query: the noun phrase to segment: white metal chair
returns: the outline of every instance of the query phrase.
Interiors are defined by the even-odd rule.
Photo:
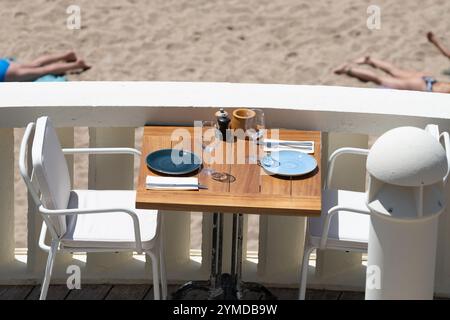
[[[68,169],[64,154],[86,153],[91,154],[129,154],[139,156],[140,151],[130,148],[95,148],[61,149],[57,134],[48,117],[39,117],[37,122],[28,124],[20,147],[19,168],[22,176],[43,220],[38,246],[49,253],[41,290],[40,299],[44,300],[47,294],[56,253],[61,252],[114,252],[135,251],[139,253],[146,253],[151,257],[152,266],[154,297],[158,299],[167,297],[167,292],[162,231],[162,218],[156,210],[135,210],[135,190],[72,190]],[[48,230],[51,237],[51,246],[45,245],[45,239]],[[32,145],[28,143],[34,133]],[[160,291],[160,276],[161,278],[161,294]],[[28,155],[31,151],[31,159]]]
[[[311,253],[316,249],[326,249],[339,250],[353,252],[367,252],[368,247],[370,216],[370,212],[366,205],[366,193],[329,188],[333,174],[335,161],[338,156],[345,154],[351,154],[365,156],[369,153],[369,149],[351,148],[342,148],[335,151],[330,157],[328,163],[328,171],[324,189],[322,193],[322,213],[320,217],[316,218],[308,218],[304,251],[300,270],[300,278],[299,299],[304,300],[306,291],[307,277],[309,261]],[[429,125],[424,129],[439,140],[443,138],[446,145],[449,145],[449,134],[446,132],[439,134],[439,130],[437,125]],[[450,160],[450,149],[446,147],[447,157]],[[446,182],[447,175],[444,180]]]
[[[366,252],[367,250],[369,227],[369,211],[365,204],[365,193],[335,189],[328,189],[333,175],[334,164],[337,157],[343,154],[351,154],[367,156],[369,150],[356,148],[342,148],[335,151],[330,157],[328,163],[328,173],[325,186],[322,195],[322,213],[320,217],[316,218],[308,218],[305,244],[300,274],[300,280],[299,299],[305,299],[307,276],[310,255],[316,249],[328,249],[359,252]]]

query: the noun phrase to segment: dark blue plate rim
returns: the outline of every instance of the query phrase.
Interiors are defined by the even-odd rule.
[[[156,150],[147,154],[146,159],[146,164],[148,168],[156,172],[169,175],[182,175],[186,174],[191,173],[197,170],[201,167],[201,163],[195,164],[197,163],[192,163],[192,168],[188,170],[175,172],[170,171],[162,170],[152,167],[149,163],[148,158],[156,153],[160,153],[165,151],[169,151],[172,152],[172,150],[182,151],[186,153],[190,154],[200,160],[200,156],[199,158],[195,153],[188,151],[179,149],[169,148],[164,148],[166,149],[162,149]]]

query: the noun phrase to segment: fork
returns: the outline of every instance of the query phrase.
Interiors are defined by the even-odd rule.
[[[312,143],[305,143],[304,145],[300,144],[291,143],[273,142],[266,142],[265,145],[269,148],[279,147],[280,146],[285,147],[296,148],[300,149],[311,150],[312,148]]]

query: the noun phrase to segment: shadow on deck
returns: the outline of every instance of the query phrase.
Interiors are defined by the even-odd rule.
[[[68,290],[65,285],[51,285],[49,289],[47,299],[50,300],[153,300],[153,291],[151,285],[131,285],[84,285],[81,290]],[[0,300],[38,300],[40,292],[40,286],[28,285],[21,285],[17,286],[9,285],[7,286],[0,286]],[[364,292],[322,290],[312,289],[308,289],[306,293],[306,300],[364,300]],[[279,300],[294,300],[298,299],[298,289],[286,288],[268,288]],[[170,285],[168,288],[169,295],[178,289],[179,285]],[[450,298],[435,297],[436,300],[450,300]]]
[[[52,285],[49,289],[47,299],[52,300],[153,300],[153,291],[151,285],[84,285],[81,290],[68,290],[65,285]],[[27,285],[13,286],[0,286],[0,300],[37,300],[40,292],[40,286]],[[337,291],[321,290],[307,290],[306,299],[309,300],[364,300],[364,292]],[[269,288],[271,292],[281,300],[294,300],[298,298],[298,289],[278,288]],[[176,285],[170,285],[168,289],[170,295],[174,291],[179,287]]]

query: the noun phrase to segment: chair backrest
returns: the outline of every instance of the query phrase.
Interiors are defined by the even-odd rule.
[[[37,119],[32,148],[32,162],[34,173],[38,183],[41,194],[41,203],[48,209],[66,209],[68,205],[71,189],[71,185],[68,167],[56,132],[49,118],[45,116]],[[65,216],[57,216],[49,218],[56,232],[59,236],[64,235],[67,229]]]

